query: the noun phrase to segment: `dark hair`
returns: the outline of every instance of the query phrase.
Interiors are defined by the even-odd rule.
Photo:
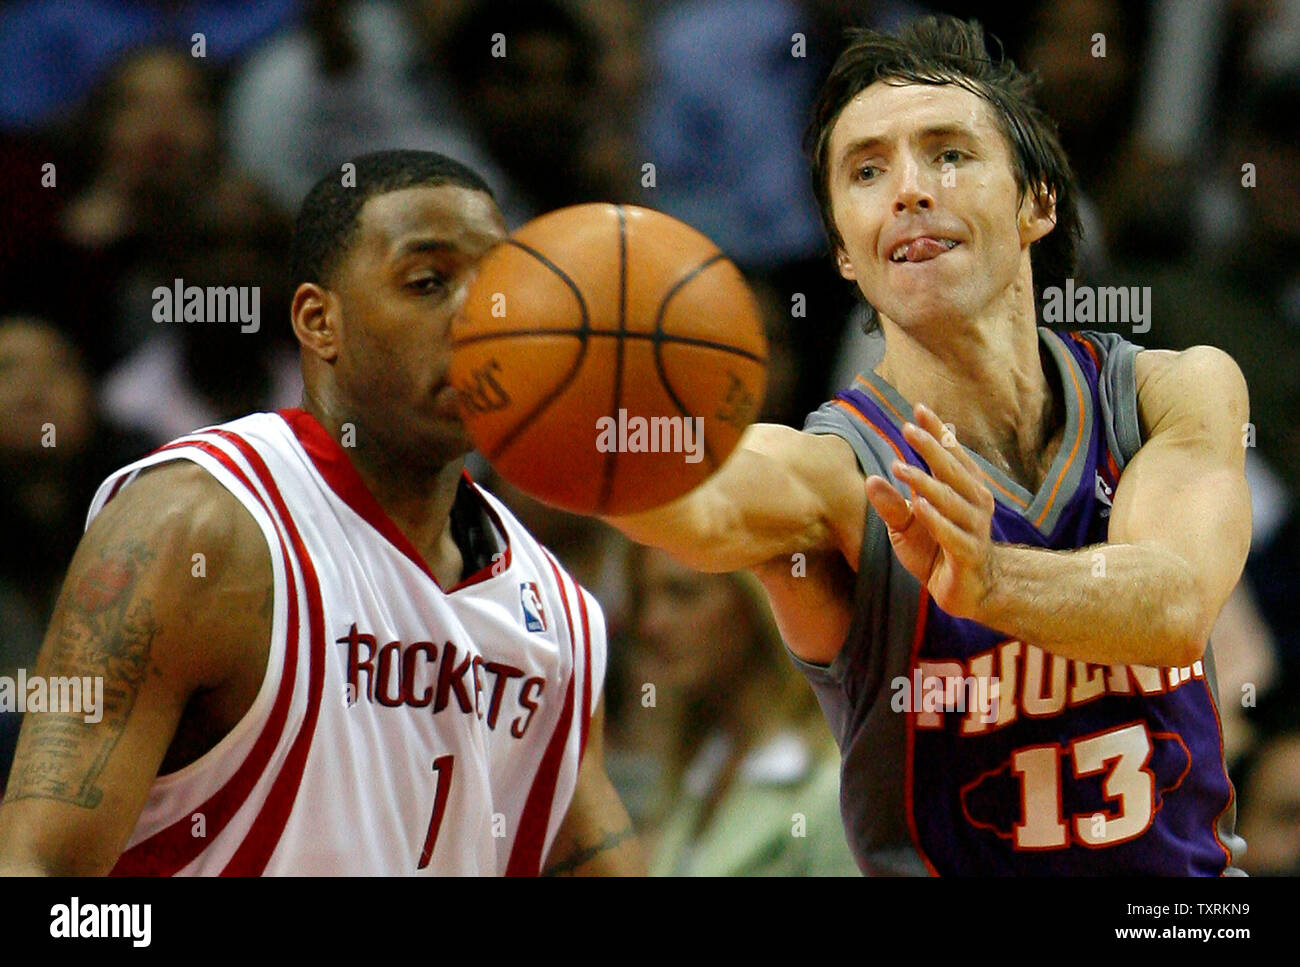
[[[990,103],[1000,128],[1011,148],[1016,182],[1023,199],[1028,192],[1044,207],[1055,196],[1056,227],[1031,247],[1031,262],[1036,294],[1046,285],[1059,284],[1074,271],[1081,228],[1076,200],[1077,183],[1057,134],[1055,123],[1033,101],[1038,80],[1001,55],[993,61],[986,48],[983,29],[976,21],[962,22],[955,17],[928,17],[911,22],[897,37],[870,30],[849,30],[849,46],[839,55],[816,100],[805,143],[810,155],[813,189],[832,248],[843,245],[830,209],[828,151],[831,132],[843,108],[859,93],[877,81],[901,84],[957,85]]]
[[[358,214],[370,197],[408,188],[450,184],[492,195],[490,187],[478,174],[459,162],[435,152],[408,150],[389,150],[361,155],[346,162],[354,166],[354,178],[345,178],[341,166],[320,179],[307,194],[296,219],[291,247],[292,284],[296,286],[304,282],[326,283],[350,244],[357,227]]]

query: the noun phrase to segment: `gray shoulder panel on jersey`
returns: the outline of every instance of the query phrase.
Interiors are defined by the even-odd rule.
[[[893,712],[889,698],[892,681],[907,676],[920,586],[896,563],[883,522],[868,503],[855,585],[853,618],[840,652],[828,667],[806,662],[789,653],[812,687],[841,751],[841,810],[848,842],[862,871],[870,875],[925,875],[925,866],[912,845],[906,819],[905,785],[898,779],[906,773],[906,717]],[[887,441],[861,426],[840,407],[828,402],[807,418],[805,431],[838,435],[851,445],[863,472],[881,474],[895,486],[901,486],[889,470],[895,454]],[[862,768],[863,761],[877,763],[877,768]]]
[[[853,618],[844,643],[834,661],[828,667],[807,662],[790,653],[796,664],[813,682],[840,688],[845,687],[850,665],[857,664],[859,657],[854,646],[864,646],[871,638],[874,616],[878,618],[881,610],[876,604],[878,577],[890,554],[887,530],[868,502],[856,573]],[[875,472],[893,480],[888,468],[890,461],[876,449],[877,445],[888,448],[884,441],[871,441],[843,410],[830,402],[811,413],[805,423],[805,432],[835,435],[850,443],[864,476]],[[843,748],[850,725],[847,714],[837,715],[838,721],[831,718],[831,710],[824,706],[834,735]],[[847,713],[847,708],[836,711]],[[874,574],[877,580],[869,579]]]
[[[1142,445],[1139,422],[1134,368],[1136,356],[1143,349],[1115,333],[1087,331],[1078,333],[1090,341],[1097,349],[1102,362],[1098,383],[1099,396],[1108,447],[1121,471],[1127,463]]]

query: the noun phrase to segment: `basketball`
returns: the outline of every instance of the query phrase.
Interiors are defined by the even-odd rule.
[[[762,404],[766,375],[766,339],[757,305],[740,272],[704,234],[660,212],[628,205],[586,204],[553,211],[528,223],[483,257],[451,332],[452,358],[450,376],[469,435],[490,463],[510,482],[548,504],[580,513],[618,516],[660,506],[694,489],[725,461]]]

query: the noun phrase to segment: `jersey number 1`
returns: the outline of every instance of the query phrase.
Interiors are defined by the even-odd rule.
[[[431,767],[437,775],[437,780],[434,804],[423,848],[417,869],[425,869],[429,864],[436,844],[439,831],[446,808],[453,771],[454,756],[449,754],[435,759]]]

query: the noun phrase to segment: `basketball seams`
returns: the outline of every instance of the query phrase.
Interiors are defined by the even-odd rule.
[[[622,396],[625,349],[627,293],[627,225],[625,211],[621,205],[615,205],[617,219],[619,246],[619,282],[617,344],[615,358],[613,397],[611,413],[618,414]],[[616,453],[611,451],[605,454],[602,471],[602,479],[597,506],[602,512],[607,506],[611,496],[616,465]]]
[[[577,338],[617,338],[650,340],[666,344],[679,344],[711,349],[742,357],[761,364],[766,364],[768,358],[731,345],[697,337],[668,334],[657,335],[653,333],[627,332],[621,333],[616,330],[578,329],[539,329],[532,329],[480,334],[453,341],[452,348],[484,341],[551,336],[567,336]]]
[[[668,376],[662,354],[662,348],[665,341],[663,326],[669,303],[687,284],[701,275],[707,268],[724,260],[724,255],[719,251],[707,258],[677,281],[665,294],[656,313],[653,337],[655,367],[664,390],[684,418],[690,418],[690,413],[679,397]],[[705,434],[703,441],[704,455],[710,468],[716,468],[718,464]],[[734,346],[731,351],[736,352]]]
[[[569,371],[550,392],[533,407],[516,425],[501,436],[496,445],[485,457],[491,462],[497,460],[532,424],[549,406],[565,392],[581,370],[588,349],[587,336],[590,326],[589,310],[585,298],[577,285],[564,271],[544,254],[528,245],[515,239],[506,239],[505,243],[516,247],[535,258],[543,265],[555,273],[574,294],[578,302],[581,322],[579,330],[572,334],[580,338],[580,348]]]
[[[576,334],[584,334],[590,329],[590,318],[587,304],[585,298],[580,289],[569,275],[544,254],[526,243],[513,238],[507,238],[504,242],[517,248],[533,257],[559,277],[562,282],[572,291],[579,304],[580,316],[580,326]]]
[[[546,395],[529,404],[527,414],[509,422],[493,419],[493,441],[483,440],[485,457],[499,466],[513,466],[508,453],[536,458],[534,439],[540,426],[569,435],[582,431],[569,417],[573,406],[585,413],[600,411],[599,396],[604,396],[613,414],[634,403],[641,391],[638,373],[659,381],[659,402],[652,407],[666,416],[675,413],[687,419],[696,420],[686,403],[712,406],[713,389],[698,400],[689,369],[680,368],[696,352],[722,353],[709,364],[710,372],[746,373],[753,365],[763,368],[769,359],[760,334],[734,341],[726,319],[696,318],[695,296],[686,298],[693,308],[672,310],[680,291],[718,264],[734,267],[715,246],[697,247],[684,259],[681,251],[632,252],[634,231],[642,231],[641,210],[629,205],[605,204],[588,206],[590,228],[601,252],[584,254],[590,245],[573,239],[556,254],[576,270],[572,277],[545,253],[547,235],[536,236],[541,249],[516,238],[502,240],[559,279],[576,298],[581,318],[564,320],[563,298],[551,285],[546,296],[549,318],[520,319],[528,328],[485,326],[450,340],[452,351],[498,339],[533,339],[533,343],[490,345],[466,353],[466,358],[529,358],[535,351],[548,359],[553,373],[564,355],[574,354],[553,387],[533,386]],[[595,508],[591,513],[608,513],[611,506],[621,506],[623,486],[631,482],[619,477],[621,450],[599,447],[606,452],[585,454],[582,491]],[[743,276],[731,271],[706,279],[706,289],[730,293],[730,308],[753,330],[752,300],[744,299]],[[696,456],[707,462],[695,472],[712,473],[720,464],[719,447],[731,448],[727,437],[701,433]],[[618,278],[609,276],[614,254],[609,251],[611,220],[618,228]],[[649,291],[640,277],[641,265],[631,259],[648,256]],[[626,339],[647,339],[652,348],[649,354],[633,349]],[[528,259],[513,261],[514,271],[529,275]],[[592,346],[592,338],[616,339],[614,346]],[[565,411],[564,421],[556,425],[549,414]],[[538,322],[560,322],[560,328],[547,328]],[[589,294],[583,291],[590,280],[597,288]],[[522,409],[523,400],[517,398],[512,407]],[[568,339],[580,341],[576,353]],[[535,281],[545,287],[545,272]],[[670,321],[677,332],[666,331]],[[509,272],[510,260],[501,264]],[[676,344],[680,350],[664,348]]]

